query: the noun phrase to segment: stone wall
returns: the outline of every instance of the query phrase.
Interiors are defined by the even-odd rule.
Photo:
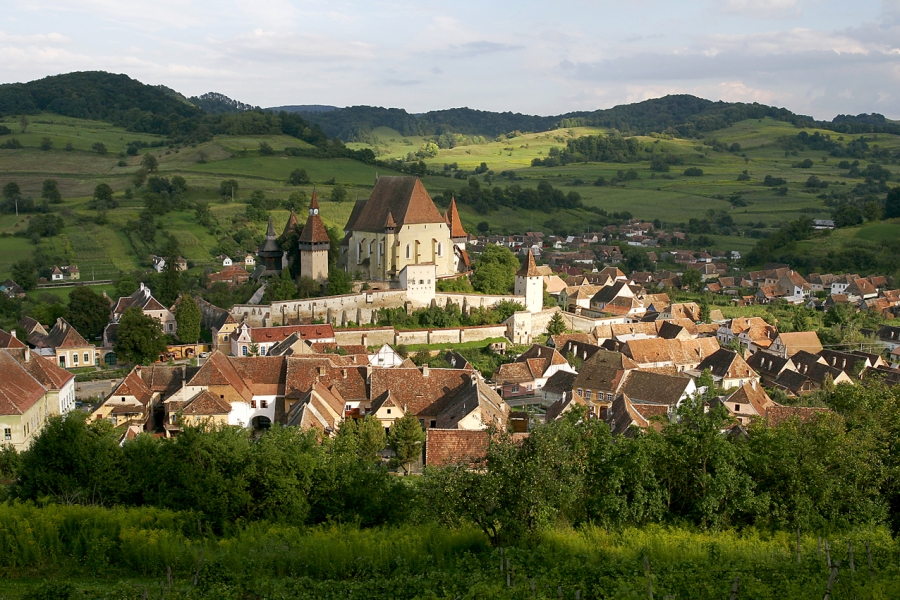
[[[475,342],[494,338],[505,337],[508,328],[505,324],[495,325],[429,330],[425,329],[396,331],[390,327],[347,329],[337,329],[335,333],[336,343],[346,345],[364,345],[368,347],[389,344],[393,346],[400,344],[455,344],[469,342]]]

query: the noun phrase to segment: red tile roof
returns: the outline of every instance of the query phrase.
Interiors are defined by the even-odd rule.
[[[333,327],[328,324],[322,324],[318,325],[296,325],[269,327],[250,327],[251,340],[256,343],[265,342],[278,342],[283,340],[292,334],[298,332],[302,340],[315,339],[333,339],[335,336]]]
[[[0,350],[0,371],[3,375],[0,379],[0,415],[20,415],[24,413],[46,394],[46,389],[6,350]]]
[[[441,467],[452,464],[460,464],[473,467],[485,457],[489,441],[489,432],[485,430],[476,431],[452,429],[427,429],[426,434],[425,467]]]
[[[468,237],[462,225],[459,215],[455,199],[456,198],[452,196],[450,205],[446,214],[447,221],[450,228],[450,237],[455,238]]]
[[[326,229],[319,215],[319,207],[316,193],[314,190],[310,205],[310,214],[299,236],[299,241],[308,244],[327,244],[331,242]]]
[[[405,224],[438,223],[447,222],[437,209],[433,201],[418,178],[401,176],[397,177],[381,176],[377,181],[370,197],[360,208],[357,215],[352,215],[344,229],[354,231],[383,232],[389,212],[400,228]]]

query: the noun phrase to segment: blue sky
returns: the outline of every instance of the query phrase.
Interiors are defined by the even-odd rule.
[[[408,2],[404,0],[345,1],[341,0],[155,0],[149,3],[120,0],[3,0],[0,15],[0,82],[24,81],[77,70],[103,70],[127,74],[146,83],[167,85],[189,96],[213,90],[254,105],[271,106],[290,104],[377,105],[403,108],[415,112],[463,106],[487,110],[548,114],[597,109],[675,93],[689,93],[715,100],[762,102],[827,120],[839,113],[878,112],[900,120],[900,0],[723,0],[622,2],[602,0]]]

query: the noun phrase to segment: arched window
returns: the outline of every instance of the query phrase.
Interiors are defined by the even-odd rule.
[[[442,242],[438,242],[437,251],[437,255],[439,256],[443,256],[443,246]]]
[[[408,244],[406,246],[406,258],[409,259],[411,258],[411,246],[412,245]]]
[[[357,259],[358,263],[361,263],[362,255],[362,241],[359,241],[357,245]]]
[[[377,264],[380,265],[381,263],[383,251],[383,243],[379,241],[378,247]]]
[[[374,242],[374,240],[369,242],[369,246],[368,251],[370,257],[372,254]]]

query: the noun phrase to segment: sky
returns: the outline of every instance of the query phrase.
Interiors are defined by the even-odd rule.
[[[515,0],[437,2],[394,0],[155,0],[151,3],[122,0],[2,0],[0,14],[0,82],[22,82],[71,71],[100,70],[126,74],[145,83],[166,85],[188,96],[214,91],[262,108],[289,104],[370,105],[404,108],[412,113],[456,107],[546,115],[603,108],[682,92],[714,100],[758,102],[829,120],[838,114],[878,113],[900,120],[900,0],[636,0]]]

